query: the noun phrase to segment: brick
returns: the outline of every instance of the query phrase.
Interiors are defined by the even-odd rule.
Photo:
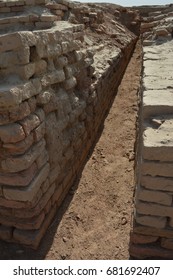
[[[3,189],[4,195],[5,198],[11,200],[28,201],[32,201],[34,197],[47,177],[49,172],[49,164],[46,164],[40,171],[28,187],[24,188],[17,189],[17,187],[14,191],[12,188],[5,188]]]
[[[44,22],[50,22],[48,21],[52,22],[56,21],[57,17],[54,15],[49,15],[45,14],[44,16],[44,14],[40,16],[40,20]]]
[[[29,80],[35,73],[35,63],[31,63],[27,64],[23,66],[18,67],[18,69],[16,69],[16,71],[19,75],[22,80]]]
[[[11,11],[10,7],[3,7],[1,8],[0,9],[0,13],[7,13],[11,12]]]
[[[35,62],[35,75],[40,76],[46,73],[47,71],[47,62],[45,60],[42,60]]]
[[[18,106],[22,101],[22,91],[17,87],[10,88],[6,87],[2,88],[0,88],[0,108],[4,109],[14,108],[18,107]]]
[[[142,247],[139,245],[131,244],[130,247],[129,252],[131,256],[141,259],[145,259],[147,258],[151,259],[151,257],[154,257],[156,259],[160,258],[163,259],[167,259],[165,260],[171,259],[172,261],[173,257],[173,251],[151,246],[151,248],[149,245],[144,247]]]
[[[53,22],[43,21],[45,22],[42,21],[40,22],[35,22],[35,24],[36,28],[41,29],[47,29],[53,26]]]
[[[151,227],[160,228],[165,228],[167,222],[167,218],[165,217],[150,216],[146,216],[136,215],[135,219],[138,224],[139,222],[139,224]]]
[[[56,187],[54,183],[53,185],[51,185],[47,191],[40,199],[37,204],[34,208],[23,209],[23,211],[20,210],[22,209],[15,209],[14,212],[15,217],[21,218],[25,218],[29,219],[36,216],[40,215],[40,214],[46,206],[47,203],[50,199],[54,193]]]
[[[63,87],[67,90],[74,88],[76,86],[77,82],[75,77],[71,77],[71,78],[66,80],[63,85],[65,86]]]
[[[9,208],[13,208],[13,210],[16,209],[27,208],[29,205],[25,202],[16,201],[12,200],[8,200],[2,197],[0,199],[0,206],[2,207]]]
[[[28,100],[28,104],[30,108],[31,113],[34,113],[36,109],[37,105],[36,99],[37,98],[33,97],[29,99]]]
[[[45,134],[45,122],[41,123],[33,132],[34,137],[34,141],[37,142],[41,140],[44,136]]]
[[[163,238],[161,238],[161,246],[166,249],[173,250],[173,239]]]
[[[10,121],[17,122],[15,121],[21,120],[28,116],[29,114],[30,116],[31,111],[29,106],[27,102],[22,102],[17,109],[11,109],[9,114],[10,116]]]
[[[63,70],[57,70],[55,71],[45,75],[44,76],[41,80],[42,85],[45,86],[46,86],[62,82],[65,80],[65,75]]]
[[[9,1],[4,4],[8,7],[16,6],[15,5],[14,1]]]
[[[34,6],[36,3],[36,1],[34,0],[25,0],[25,4],[29,6]]]
[[[31,133],[32,129],[33,130],[40,125],[40,121],[39,117],[35,114],[31,114],[31,115],[25,118],[24,120],[20,121],[20,123],[22,126],[27,136],[28,135]]]
[[[3,147],[8,154],[15,155],[19,155],[24,153],[30,148],[34,141],[33,136],[33,134],[28,135],[24,140],[23,140],[19,142],[15,143],[14,144],[10,143],[3,144]]]
[[[65,11],[68,10],[67,6],[61,4],[55,3],[49,3],[45,5],[47,6],[46,7],[50,9],[57,10],[61,10]]]
[[[141,214],[150,215],[156,216],[167,217],[173,218],[173,208],[171,207],[160,205],[155,204],[151,203],[145,203],[141,201],[137,201],[136,206],[137,213]]]
[[[158,176],[173,177],[172,167],[172,163],[168,163],[152,162],[145,162],[145,160],[142,164],[142,175],[147,175]]]
[[[11,173],[15,172],[19,172],[28,169],[38,157],[41,154],[39,153],[44,153],[45,149],[45,141],[43,138],[42,140],[34,145],[24,154],[19,156],[13,157],[8,158],[4,160],[2,160],[1,165],[3,171]]]
[[[24,7],[22,6],[17,6],[15,7],[11,7],[11,12],[23,12],[24,11]]]
[[[173,192],[173,179],[164,177],[159,177],[145,176],[141,176],[141,185],[148,189],[157,190],[172,192]]]
[[[134,233],[138,234],[154,236],[160,237],[173,238],[173,233],[172,229],[166,229],[168,228],[162,229],[155,228],[153,227],[149,227],[141,225],[134,223],[133,230]]]
[[[16,174],[17,173],[0,173],[0,183],[4,185],[11,186],[26,186],[31,182],[37,171],[37,167],[35,163],[32,166],[26,170],[23,171]],[[5,189],[5,186],[4,187]]]
[[[23,101],[32,97],[37,94],[37,91],[33,83],[31,82],[27,82],[25,83],[20,87],[22,94],[22,99]]]
[[[14,124],[11,124],[0,126],[0,138],[2,142],[7,143],[15,143],[20,141],[24,139],[25,138],[25,134],[23,129],[21,125],[16,123],[12,123]]]
[[[5,225],[8,226],[13,226],[17,228],[18,229],[30,230],[35,229],[39,229],[44,220],[45,215],[43,210],[38,216],[27,219],[21,219],[9,216],[8,218],[1,215],[0,218],[0,222]]]
[[[45,114],[43,109],[40,108],[36,110],[35,113],[39,118],[40,122],[43,122],[45,119]]]
[[[38,95],[37,96],[37,104],[39,105],[43,105],[49,103],[51,99],[54,95],[54,94],[50,89],[49,91],[45,91],[41,93]]]
[[[141,189],[138,189],[137,196],[138,199],[144,201],[148,202],[152,202],[156,203],[170,206],[172,203],[172,195],[167,194],[167,193],[156,191],[149,191],[143,188],[139,188]]]
[[[28,231],[20,230],[15,229],[13,235],[14,240],[15,240],[20,243],[27,245],[35,249],[37,249],[42,238],[47,229],[51,222],[56,212],[56,207],[53,207],[50,212],[46,215],[45,219],[40,229],[38,230],[32,230]]]
[[[159,237],[146,235],[131,233],[130,241],[135,244],[146,244],[155,242],[159,239],[157,238]]]
[[[5,240],[11,240],[12,238],[13,228],[12,227],[8,227],[3,225],[0,225],[0,239]]]
[[[37,158],[36,162],[38,169],[42,168],[42,166],[46,164],[48,162],[49,158],[47,151],[45,149],[45,152],[40,154],[41,155]]]

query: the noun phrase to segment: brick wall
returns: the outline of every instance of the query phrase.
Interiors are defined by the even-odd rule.
[[[130,31],[126,36],[123,51],[117,48],[111,55],[111,60],[105,60],[103,70],[97,69],[93,50],[83,48],[84,27],[80,24],[71,24],[65,21],[57,23],[53,28],[45,30],[23,31],[0,35],[0,73],[1,77],[0,92],[0,216],[0,238],[9,242],[17,242],[37,248],[39,243],[62,201],[78,175],[87,157],[89,150],[93,144],[98,130],[110,105],[136,42],[136,38]],[[93,80],[94,70],[97,78]]]
[[[133,225],[131,236],[130,253],[133,257],[140,258],[160,258],[173,259],[173,165],[173,135],[172,131],[173,127],[173,117],[172,113],[173,105],[173,89],[172,76],[173,68],[171,27],[172,21],[169,9],[164,12],[159,11],[150,13],[148,21],[149,30],[145,31],[143,35],[143,69],[141,89],[141,93],[140,128],[138,143],[139,147],[136,171],[137,181],[135,199],[135,209]],[[146,22],[142,26],[142,31],[146,26]]]

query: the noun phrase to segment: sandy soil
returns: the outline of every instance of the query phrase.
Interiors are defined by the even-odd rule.
[[[141,66],[141,51],[140,42],[138,42],[135,51],[127,68],[123,79],[119,88],[111,109],[104,123],[103,129],[98,137],[98,140],[84,168],[80,178],[76,185],[71,189],[60,210],[50,227],[38,251],[34,251],[28,248],[24,248],[18,245],[0,242],[1,259],[118,259],[129,259],[129,255],[128,251],[131,219],[133,208],[134,184],[134,150],[136,135],[136,125],[138,110],[138,96]]]

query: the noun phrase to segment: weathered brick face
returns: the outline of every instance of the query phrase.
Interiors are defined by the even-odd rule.
[[[143,69],[141,91],[142,104],[140,114],[140,128],[138,156],[136,172],[137,180],[135,202],[135,211],[130,248],[130,254],[138,258],[148,258],[155,257],[173,259],[173,252],[172,239],[173,233],[172,229],[173,211],[173,152],[173,118],[172,111],[173,107],[172,78],[173,65],[172,54],[172,44],[170,15],[173,8],[166,6],[159,10],[149,12],[148,17],[144,16],[141,31],[143,34]]]
[[[52,28],[45,30],[23,31],[0,35],[0,74],[2,78],[2,85],[0,85],[0,237],[6,241],[22,243],[35,248],[39,245],[40,241],[57,210],[80,171],[83,165],[104,117],[110,105],[125,68],[128,62],[136,40],[135,36],[131,32],[127,33],[123,52],[118,47],[112,55],[112,63],[106,61],[103,69],[97,74],[98,69],[94,65],[93,51],[83,48],[84,26],[81,24],[71,24],[67,22],[59,22]],[[64,14],[68,9],[67,1],[62,0],[62,4],[48,5],[46,6],[56,14],[59,8]],[[45,1],[20,1],[20,4],[15,8],[43,4]],[[55,16],[42,15],[40,19],[40,24],[56,20]],[[11,9],[15,7],[8,5],[1,6],[0,13],[2,8]],[[38,26],[38,19],[31,18]],[[92,79],[95,70],[97,79]],[[163,201],[168,204],[168,199],[164,197]]]

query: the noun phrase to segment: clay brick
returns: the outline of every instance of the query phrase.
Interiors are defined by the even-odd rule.
[[[36,174],[37,170],[37,167],[35,163],[31,166],[31,167],[26,170],[23,171],[18,173],[6,173],[4,174],[0,173],[0,183],[9,186],[18,186],[22,187],[23,186],[27,186],[32,180]],[[13,200],[13,196],[12,195],[10,199]],[[4,185],[3,189],[7,188]]]
[[[35,113],[39,118],[40,122],[43,122],[45,119],[45,114],[43,109],[40,108],[36,110]]]
[[[167,163],[151,162],[145,162],[145,160],[142,164],[142,175],[150,175],[154,177],[154,176],[158,176],[173,177],[172,167],[172,163]]]
[[[5,87],[7,88],[0,88],[0,108],[4,109],[14,108],[18,107],[18,106],[22,101],[22,91],[17,87],[10,88]]]
[[[37,204],[34,208],[23,209],[23,211],[20,209],[15,209],[14,212],[13,211],[15,217],[21,218],[25,218],[29,219],[36,216],[40,215],[41,211],[45,208],[47,203],[50,199],[54,193],[55,191],[56,185],[54,184],[52,184],[47,191],[40,199]]]
[[[16,209],[27,208],[29,205],[25,202],[16,201],[12,200],[8,200],[2,197],[0,197],[0,206],[2,207],[9,208],[13,208],[13,210]]]
[[[10,7],[3,7],[1,8],[0,9],[0,13],[7,13],[11,12],[11,11]]]
[[[3,226],[5,225],[0,225],[0,239],[7,240],[13,239],[12,238],[13,228],[11,227]]]
[[[168,217],[172,217],[173,219],[173,208],[171,207],[161,205],[150,203],[145,203],[141,201],[137,201],[136,205],[137,213],[141,214],[157,216]]]
[[[3,125],[5,126],[0,126],[0,138],[2,142],[7,143],[15,143],[20,141],[24,139],[25,138],[25,134],[23,129],[22,126],[16,123],[12,123],[14,124]]]
[[[52,22],[56,21],[57,17],[54,15],[44,15],[44,14],[40,16],[40,20],[43,22]]]
[[[20,121],[20,123],[22,126],[27,136],[28,135],[31,133],[32,129],[33,130],[40,125],[40,121],[39,117],[35,114],[31,114],[31,115],[25,118],[24,120]]]
[[[41,188],[43,194],[46,192],[50,185],[49,182],[48,178],[42,185]]]
[[[159,238],[155,236],[151,236],[139,234],[131,233],[130,241],[135,244],[146,244],[156,242],[158,239]]]
[[[137,197],[138,199],[144,201],[148,202],[152,202],[156,203],[170,206],[172,203],[172,195],[167,194],[167,193],[156,191],[150,191],[143,189],[145,188],[141,188],[138,190]]]
[[[26,219],[12,217],[9,216],[8,218],[1,215],[0,218],[0,222],[5,225],[8,226],[13,226],[19,229],[30,230],[35,229],[39,229],[44,220],[45,215],[43,211],[38,215],[38,216]]]
[[[29,80],[35,73],[35,63],[30,63],[23,66],[20,66],[17,70],[17,72],[22,80]]]
[[[23,101],[30,98],[38,93],[37,92],[37,91],[33,83],[31,82],[28,82],[24,83],[21,87],[22,95],[22,99]]]
[[[166,249],[173,250],[173,239],[163,238],[161,240],[161,246]]]
[[[28,201],[32,201],[34,197],[37,193],[43,183],[46,179],[48,175],[49,171],[49,164],[46,164],[40,171],[27,188],[15,188],[15,190],[11,188],[5,188],[3,189],[4,197],[7,199],[11,200]]]
[[[166,229],[168,228],[162,229],[155,228],[153,227],[149,227],[137,224],[136,223],[135,221],[133,228],[133,232],[137,234],[147,235],[160,237],[173,238],[173,233],[172,229]]]
[[[139,224],[151,227],[160,228],[165,228],[167,220],[167,218],[165,217],[150,216],[146,216],[136,215],[135,219],[138,224],[139,222]]]
[[[137,245],[131,244],[130,247],[129,251],[130,255],[137,258],[142,259],[148,258],[151,259],[151,257],[155,257],[157,260],[158,258],[165,259],[173,259],[173,251],[151,246],[151,248],[149,245],[144,247],[140,246],[142,245]]]
[[[6,143],[8,144],[3,144],[3,148],[7,151],[6,152],[12,155],[18,155],[22,154],[28,150],[30,148],[34,141],[33,136],[33,134],[28,135],[24,140],[23,140],[14,144]]]
[[[4,4],[8,7],[10,7],[15,6],[15,5],[14,1],[8,1]]]
[[[54,94],[50,89],[49,91],[45,91],[41,93],[38,95],[37,96],[37,104],[39,105],[43,105],[49,103],[52,98],[54,95]]]
[[[63,70],[57,70],[55,71],[45,75],[44,76],[41,80],[41,82],[43,86],[47,86],[53,84],[59,83],[64,81],[65,79],[65,75]]]
[[[47,62],[46,61],[42,59],[43,60],[36,61],[35,64],[35,75],[40,76],[46,73],[47,71]]]
[[[15,6],[23,6],[25,4],[24,1],[25,0],[18,0],[20,1],[15,2]]]
[[[66,80],[63,84],[65,89],[68,90],[74,88],[76,86],[77,82],[75,77],[71,77],[70,79]]]
[[[141,185],[148,189],[157,190],[172,192],[173,192],[173,179],[169,178],[161,177],[143,176],[141,176]]]
[[[30,108],[31,113],[34,113],[36,109],[37,101],[36,103],[36,99],[37,98],[33,97],[29,99],[28,100],[28,104]]]
[[[1,165],[3,171],[11,173],[15,172],[19,172],[28,169],[38,157],[41,153],[44,153],[45,149],[45,141],[43,138],[42,140],[34,145],[24,154],[19,156],[8,158],[4,160],[2,160]]]
[[[23,244],[28,245],[33,248],[36,249],[37,249],[42,238],[47,229],[51,222],[56,212],[56,207],[53,207],[50,212],[46,215],[45,219],[40,229],[38,230],[31,230],[27,231],[15,229],[13,234],[13,238],[18,242]]]
[[[17,6],[15,7],[11,7],[11,12],[23,12],[24,11],[24,7],[22,6]]]
[[[53,23],[53,22],[44,21],[46,22],[41,21],[43,22],[35,22],[35,24],[36,28],[41,29],[47,29],[51,27],[52,27]]]
[[[67,6],[57,3],[50,3],[46,4],[46,7],[50,9],[57,10],[64,10],[64,11],[68,10]]]
[[[25,4],[29,6],[34,6],[36,3],[36,1],[34,0],[25,0]]]
[[[0,38],[0,52],[3,52],[13,50],[20,48],[21,48],[21,39],[19,35],[14,33],[15,34],[12,34],[8,35],[10,34],[2,35]],[[10,11],[10,8],[6,8],[4,9],[9,9]]]
[[[30,108],[27,102],[22,102],[17,109],[11,109],[9,114],[10,116],[10,120],[14,122],[19,121],[17,120],[21,120],[28,116],[31,113]]]
[[[37,158],[36,162],[38,169],[42,168],[42,166],[46,164],[48,162],[49,158],[47,151],[45,149],[45,152],[40,154],[41,155]]]
[[[45,122],[42,122],[33,132],[34,137],[34,141],[37,142],[39,141],[44,137],[45,133]]]

